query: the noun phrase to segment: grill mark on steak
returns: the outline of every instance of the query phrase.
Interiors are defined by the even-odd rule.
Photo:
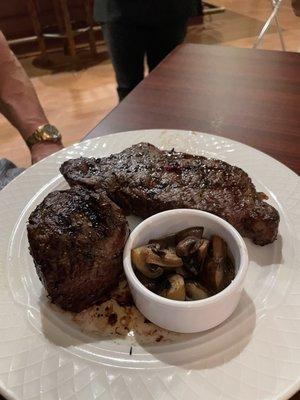
[[[108,157],[99,159],[91,158],[80,158],[66,161],[62,164],[60,171],[71,186],[78,185],[95,189],[100,188],[106,191],[107,195],[127,213],[131,213],[144,218],[165,210],[180,208],[191,208],[207,211],[219,216],[230,223],[244,236],[252,239],[255,244],[263,245],[273,242],[277,235],[279,220],[279,214],[272,206],[263,201],[263,194],[257,192],[250,178],[242,169],[230,165],[224,161],[172,151],[163,151],[148,143],[140,143]]]
[[[121,210],[102,192],[89,190],[78,186],[68,190],[51,192],[44,200],[30,215],[27,227],[31,254],[34,260],[38,275],[52,301],[66,310],[78,312],[99,301],[104,301],[109,298],[111,289],[118,285],[119,276],[122,271],[122,253],[128,231],[126,219]]]

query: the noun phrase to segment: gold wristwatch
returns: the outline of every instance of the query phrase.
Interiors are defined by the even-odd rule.
[[[39,142],[52,142],[56,143],[61,141],[61,135],[58,130],[55,126],[49,124],[45,124],[45,125],[40,126],[35,130],[33,134],[29,136],[26,140],[26,142],[29,148],[35,144]]]

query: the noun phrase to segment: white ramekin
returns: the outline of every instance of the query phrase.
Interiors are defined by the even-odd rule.
[[[135,228],[130,235],[125,247],[123,259],[125,273],[136,305],[142,314],[148,319],[159,326],[179,333],[190,333],[203,331],[214,327],[221,323],[233,313],[240,299],[248,267],[248,254],[246,246],[241,236],[233,226],[215,215],[203,211],[188,209],[177,209],[159,213],[146,219]],[[161,237],[192,226],[204,226],[204,236],[216,234],[222,237],[227,243],[234,258],[236,270],[236,276],[229,286],[219,293],[207,299],[186,302],[167,299],[156,294],[147,289],[138,279],[135,274],[131,262],[131,249],[147,243],[151,239]]]

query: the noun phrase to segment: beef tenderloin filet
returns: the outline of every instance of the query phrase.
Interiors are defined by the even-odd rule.
[[[111,289],[117,286],[122,269],[122,254],[128,232],[127,221],[120,208],[116,205],[101,191],[93,191],[78,186],[67,190],[55,191],[46,196],[42,203],[31,213],[27,227],[30,252],[33,258],[38,275],[53,303],[66,310],[78,312],[98,302],[103,301],[109,298]]]

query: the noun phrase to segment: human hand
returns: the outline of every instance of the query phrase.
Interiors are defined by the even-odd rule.
[[[46,142],[39,142],[35,144],[30,148],[31,156],[31,160],[32,164],[34,164],[39,161],[48,156],[62,149],[63,147],[62,143]]]

